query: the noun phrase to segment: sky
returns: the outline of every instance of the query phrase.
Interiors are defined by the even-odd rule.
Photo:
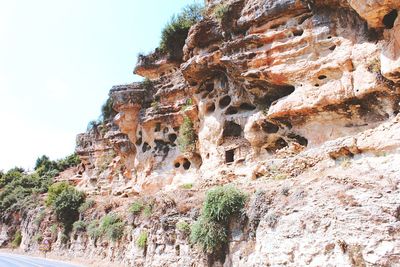
[[[162,28],[169,21],[170,17],[186,5],[194,2],[203,3],[200,0],[36,0],[0,0],[0,170],[7,170],[15,166],[31,169],[34,165],[36,158],[44,154],[53,159],[61,158],[74,152],[76,135],[86,130],[88,122],[99,118],[101,105],[106,101],[109,91],[113,85],[130,83],[142,79],[132,74],[138,53],[151,51],[158,46]]]

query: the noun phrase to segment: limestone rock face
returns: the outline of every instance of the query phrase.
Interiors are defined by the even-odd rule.
[[[146,78],[143,82],[112,87],[110,94],[116,116],[105,125],[78,136],[77,151],[83,161],[75,178],[79,187],[90,195],[100,194],[109,197],[160,197],[164,210],[150,219],[133,223],[134,228],[125,239],[125,244],[105,244],[99,253],[91,238],[85,241],[90,253],[125,264],[136,266],[396,266],[400,259],[399,225],[400,139],[399,117],[400,89],[400,2],[393,0],[207,0],[205,18],[191,28],[184,47],[182,62],[173,61],[158,50],[147,56],[141,55],[134,72]],[[178,220],[192,222],[198,217],[203,193],[212,186],[232,183],[251,194],[245,218],[231,222],[226,254],[218,259],[207,257],[189,244],[188,238],[174,228]],[[146,252],[138,249],[134,241],[144,228],[150,233]],[[216,17],[215,10],[223,7],[223,17]],[[72,242],[77,250],[81,243],[76,240]],[[181,190],[185,186],[193,189]]]

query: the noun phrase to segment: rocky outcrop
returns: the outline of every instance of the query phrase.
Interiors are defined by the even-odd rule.
[[[396,266],[400,259],[399,188],[400,118],[400,20],[397,15],[400,8],[398,1],[353,0],[211,0],[207,4],[206,17],[190,29],[183,52],[183,62],[173,61],[158,50],[147,56],[141,55],[134,72],[146,78],[143,82],[112,87],[110,95],[116,115],[113,120],[78,136],[77,152],[82,161],[72,180],[90,196],[103,195],[93,213],[83,215],[95,218],[112,210],[129,218],[129,229],[120,242],[99,244],[82,232],[71,238],[68,253],[86,257],[94,256],[133,266]],[[197,219],[205,191],[212,186],[231,183],[249,193],[249,200],[244,215],[229,224],[229,241],[223,255],[206,255],[188,241],[188,236],[175,227],[178,221],[192,222]],[[150,217],[134,216],[126,212],[133,198],[154,197],[154,212]],[[149,233],[146,249],[139,249],[134,241],[144,229]],[[60,253],[66,249],[59,245],[55,251]],[[214,12],[219,9],[224,11],[217,17]]]

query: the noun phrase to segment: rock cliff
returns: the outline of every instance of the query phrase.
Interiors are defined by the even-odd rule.
[[[139,266],[398,266],[400,259],[400,92],[400,20],[397,15],[400,8],[400,2],[393,0],[207,0],[204,18],[191,27],[179,60],[157,50],[152,54],[140,57],[133,72],[147,79],[143,82],[117,86],[111,88],[110,95],[115,113],[109,122],[77,136],[77,152],[83,162],[73,173],[62,174],[59,179],[69,180],[98,202],[81,216],[94,219],[111,211],[123,215],[129,227],[119,242],[97,241],[84,233],[75,233],[67,247],[58,240],[54,248],[55,253],[85,257],[96,257],[122,265]],[[205,192],[213,186],[231,183],[250,195],[244,213],[229,223],[228,242],[221,255],[208,255],[189,242],[188,234],[175,226],[180,222],[192,223],[199,215]],[[151,214],[132,214],[127,211],[130,204],[139,199],[152,207]],[[144,230],[148,235],[147,246],[139,248],[136,241]],[[33,229],[26,224],[24,237],[32,236]],[[23,242],[23,249],[32,250],[32,246]]]

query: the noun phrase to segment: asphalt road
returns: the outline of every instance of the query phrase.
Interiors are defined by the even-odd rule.
[[[39,258],[19,255],[13,254],[4,253],[0,253],[0,267],[79,267],[78,265],[74,265],[58,261],[50,260],[42,258]]]

